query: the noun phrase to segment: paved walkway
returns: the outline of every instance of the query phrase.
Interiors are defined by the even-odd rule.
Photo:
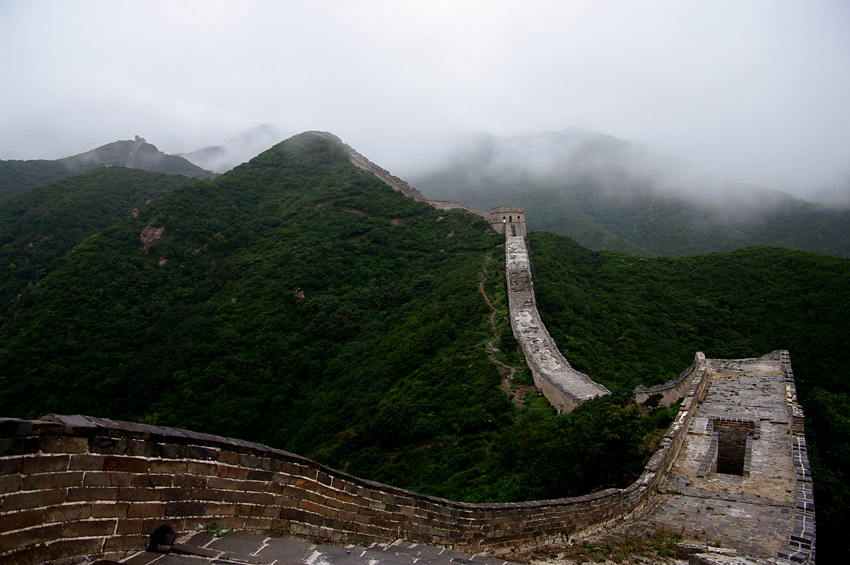
[[[209,564],[290,565],[402,565],[459,564],[510,565],[502,559],[469,554],[446,549],[400,541],[389,544],[378,544],[368,547],[352,545],[341,547],[318,544],[287,538],[271,538],[261,534],[238,532],[222,537],[216,537],[209,533],[197,533],[175,543],[170,554],[143,552],[133,555],[121,562],[136,565],[188,565]]]

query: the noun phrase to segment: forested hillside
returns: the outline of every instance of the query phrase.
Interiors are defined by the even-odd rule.
[[[685,163],[650,153],[637,146],[610,136],[573,128],[563,131],[502,138],[483,136],[452,152],[446,162],[415,174],[409,180],[430,199],[461,200],[488,210],[494,205],[524,205],[528,214],[529,229],[561,233],[592,249],[609,249],[650,256],[678,256],[730,250],[750,246],[777,246],[850,257],[850,210],[808,202],[774,190],[721,180],[699,171]]]
[[[76,155],[55,160],[0,160],[0,201],[35,187],[52,182],[99,167],[124,167],[127,163],[134,141],[124,140],[110,143],[89,151]],[[153,144],[143,143],[137,148],[133,159],[132,168],[154,172],[176,174],[203,179],[215,177],[215,173],[202,169],[181,157],[162,153]]]
[[[20,293],[25,293],[52,269],[53,261],[80,243],[87,237],[112,225],[120,219],[133,213],[134,208],[143,208],[145,203],[178,187],[195,181],[184,176],[160,174],[138,170],[115,167],[98,169],[28,190],[0,203],[0,303],[4,307]]]
[[[648,454],[643,435],[667,424],[667,413],[648,414],[613,403],[560,419],[540,398],[531,395],[521,411],[501,392],[497,367],[488,359],[485,344],[494,338],[487,305],[477,286],[484,277],[491,300],[505,308],[502,240],[478,217],[458,211],[442,212],[402,196],[368,173],[352,166],[342,145],[306,133],[280,145],[215,180],[177,188],[79,245],[53,264],[55,268],[7,314],[0,329],[0,413],[31,417],[48,412],[84,413],[172,425],[261,441],[310,456],[360,475],[448,497],[470,500],[516,499],[578,494],[600,486],[626,483]],[[522,365],[514,341],[506,337],[507,360]],[[505,336],[509,331],[503,310],[499,324]],[[571,450],[570,464],[557,464]]]

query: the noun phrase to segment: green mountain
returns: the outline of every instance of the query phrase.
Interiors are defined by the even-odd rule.
[[[766,188],[727,182],[699,172],[683,162],[654,155],[633,144],[608,136],[574,128],[563,131],[503,138],[480,136],[456,151],[444,165],[411,177],[411,182],[429,198],[465,201],[484,209],[508,203],[526,207],[530,229],[560,232],[593,249],[609,249],[651,256],[677,256],[729,250],[750,246],[777,246],[850,257],[850,210],[808,202]]]
[[[807,418],[821,532],[830,532],[847,518],[848,374],[843,337],[848,335],[850,260],[804,252],[759,247],[685,258],[651,258],[588,249],[558,234],[532,233],[530,239],[535,285],[543,318],[572,363],[613,390],[613,396],[591,401],[569,415],[558,415],[536,394],[506,396],[486,345],[496,338],[481,287],[497,309],[498,358],[518,368],[513,387],[532,382],[506,319],[503,240],[478,217],[459,211],[440,211],[395,192],[372,174],[354,166],[344,145],[326,136],[307,133],[292,138],[217,178],[176,187],[89,237],[51,262],[39,284],[8,308],[0,325],[0,414],[27,418],[52,411],[152,422],[249,439],[288,449],[357,475],[453,499],[480,501],[536,499],[579,494],[632,481],[675,411],[628,405],[630,387],[666,380],[685,368],[699,349],[714,357],[757,356],[782,347],[790,349]],[[84,184],[102,171],[74,178]]]
[[[136,141],[123,140],[110,143],[84,153],[55,160],[0,160],[0,201],[4,200],[32,188],[99,167],[125,167],[161,173],[175,174],[202,179],[213,178],[215,173],[202,169],[181,157],[162,153],[154,146],[137,137]]]
[[[96,233],[144,207],[146,202],[194,180],[180,175],[168,175],[118,167],[96,169],[52,183],[33,188],[0,202],[0,305],[6,305],[20,293],[25,293],[40,281],[52,268],[53,261],[79,244],[87,237]]]

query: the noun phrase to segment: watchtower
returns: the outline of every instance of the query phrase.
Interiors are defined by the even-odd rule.
[[[491,207],[490,222],[491,226],[496,232],[501,234],[510,233],[513,235],[520,235],[524,237],[527,235],[526,226],[526,217],[524,207],[509,206]]]

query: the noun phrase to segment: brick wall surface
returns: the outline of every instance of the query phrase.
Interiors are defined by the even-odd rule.
[[[688,399],[640,478],[626,489],[610,489],[580,497],[518,503],[472,504],[449,501],[357,478],[291,453],[250,442],[176,429],[83,416],[49,415],[35,421],[0,419],[0,562],[37,563],[66,560],[76,555],[114,555],[145,548],[153,531],[164,524],[179,532],[193,531],[216,522],[230,530],[252,530],[340,543],[367,543],[406,540],[495,555],[507,555],[561,545],[570,539],[612,524],[636,512],[655,495],[661,476],[668,468],[690,422]]]

